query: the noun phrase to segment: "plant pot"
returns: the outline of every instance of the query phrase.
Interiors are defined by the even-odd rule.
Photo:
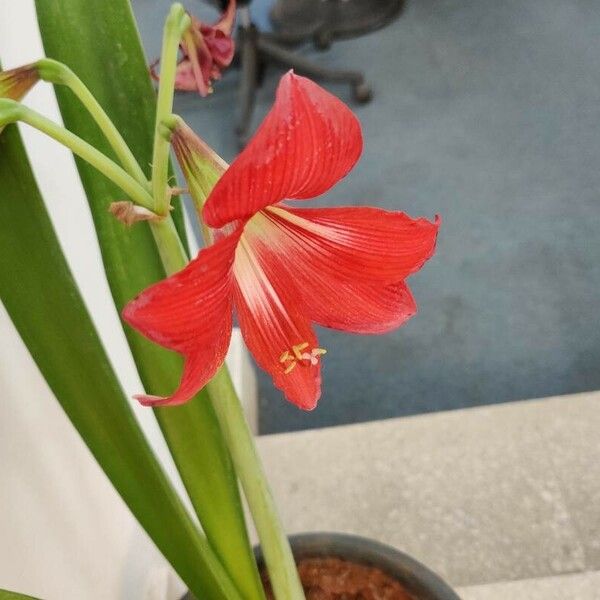
[[[338,533],[317,532],[293,535],[289,537],[294,556],[297,561],[304,558],[335,557],[363,565],[376,567],[398,581],[414,596],[415,600],[460,600],[459,596],[438,576],[421,563],[402,552],[394,548],[369,539],[358,536]],[[259,548],[254,548],[260,570],[263,568],[262,555]]]

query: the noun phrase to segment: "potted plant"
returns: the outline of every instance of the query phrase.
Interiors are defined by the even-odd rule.
[[[0,180],[11,215],[0,226],[0,272],[3,303],[61,405],[128,506],[195,596],[200,599],[300,599],[304,597],[358,597],[377,580],[389,598],[446,599],[457,598],[439,578],[400,552],[357,538],[327,535],[286,538],[250,431],[224,362],[235,314],[249,350],[288,400],[306,411],[315,407],[321,390],[320,365],[327,351],[318,345],[312,323],[363,334],[381,334],[401,325],[415,313],[416,305],[405,280],[433,255],[439,222],[370,207],[310,208],[289,204],[288,200],[307,200],[327,191],[351,170],[363,150],[360,124],[347,106],[313,82],[289,72],[281,78],[274,105],[244,151],[229,166],[171,111],[175,85],[193,87],[203,94],[232,57],[232,8],[212,29],[192,20],[179,3],[173,6],[166,20],[156,103],[127,1],[115,0],[91,6],[83,0],[37,1],[38,18],[48,58],[0,74]],[[129,408],[66,265],[14,125],[18,121],[38,129],[73,151],[94,219],[111,290],[146,392],[136,397],[143,405],[153,407],[202,528],[200,532],[160,469]],[[182,170],[206,243],[195,258],[189,256],[169,163],[171,147]],[[27,91],[41,79],[56,85],[65,128],[20,103]],[[250,546],[238,488],[239,480],[261,543],[257,566]],[[354,589],[325,590],[315,579],[316,571],[331,579],[331,571],[352,574]],[[301,581],[292,550],[300,562]]]

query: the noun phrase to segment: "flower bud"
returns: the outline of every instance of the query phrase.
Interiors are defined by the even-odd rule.
[[[228,164],[202,140],[192,130],[181,118],[176,117],[164,125],[170,130],[171,143],[178,162],[182,170],[188,186],[189,192],[194,202],[197,211],[200,215],[206,199],[219,179],[228,168]]]
[[[235,46],[232,34],[236,11],[236,0],[229,0],[228,7],[217,22],[211,25],[204,23],[191,15],[191,25],[189,29],[184,35],[180,45],[182,57],[177,66],[175,85],[176,89],[186,91],[196,91],[204,97],[213,92],[212,82],[221,78],[221,72],[232,63],[235,51]],[[150,74],[156,80],[160,79],[156,69],[159,61],[155,61],[150,67]]]
[[[36,64],[29,64],[13,69],[0,72],[0,98],[8,98],[19,102],[27,93],[40,79],[37,66]]]

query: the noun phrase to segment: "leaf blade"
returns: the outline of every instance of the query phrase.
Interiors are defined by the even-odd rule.
[[[198,531],[166,477],[148,445],[120,387],[64,258],[30,168],[17,128],[9,125],[0,136],[0,211],[8,216],[0,220],[0,298],[39,368],[64,410],[115,487],[147,532],[191,589],[217,599],[238,597],[234,590],[229,596],[219,588],[229,586],[220,570],[220,566],[205,540]]]

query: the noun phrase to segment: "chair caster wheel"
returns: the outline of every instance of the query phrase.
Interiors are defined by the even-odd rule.
[[[353,84],[352,91],[354,98],[358,103],[363,104],[370,102],[372,100],[373,94],[372,88],[366,83],[362,82],[363,83]]]
[[[316,49],[323,51],[327,50],[331,47],[332,41],[332,37],[330,32],[325,30],[321,30],[314,34],[313,39],[313,43]]]

